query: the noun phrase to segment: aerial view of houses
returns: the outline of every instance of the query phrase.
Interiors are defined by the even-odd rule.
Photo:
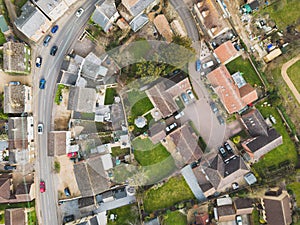
[[[0,225],[58,225],[62,224],[97,225],[300,225],[300,135],[300,85],[299,81],[300,59],[299,39],[300,25],[300,2],[296,0],[269,1],[253,0],[68,0],[1,0],[0,5],[0,174]]]

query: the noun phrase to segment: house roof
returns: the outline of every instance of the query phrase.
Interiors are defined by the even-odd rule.
[[[244,103],[245,102],[247,104],[253,103],[254,101],[258,99],[258,96],[255,88],[254,88],[248,83],[246,84],[240,88],[239,89],[240,95]]]
[[[268,126],[265,121],[263,117],[260,112],[256,109],[251,109],[249,112],[243,115],[242,115],[241,119],[244,124],[248,130],[251,135],[255,137],[256,136],[267,136],[268,134]]]
[[[23,208],[14,208],[12,209],[6,209],[5,212],[5,225],[25,225],[25,212]]]
[[[57,156],[66,155],[67,151],[66,149],[67,143],[67,131],[52,131],[49,133],[48,140],[48,155],[51,156]]]
[[[134,17],[141,13],[142,12],[148,7],[156,1],[154,0],[122,0],[122,3],[132,15]]]
[[[142,14],[138,16],[133,19],[129,24],[131,28],[134,32],[137,32],[139,30],[145,25],[149,22],[149,19],[147,15],[146,14]]]
[[[90,52],[84,59],[81,64],[81,74],[83,77],[95,80],[100,76],[105,77],[108,71],[107,67],[101,66],[102,60],[98,57],[92,52]]]
[[[230,40],[225,42],[215,49],[214,51],[218,58],[220,59],[221,63],[225,63],[229,61],[230,59],[230,61],[239,55],[239,53],[235,48],[233,45],[233,44]]]
[[[256,10],[259,6],[259,2],[256,0],[255,0],[251,2],[250,1],[249,5],[252,10]]]
[[[203,154],[202,150],[201,149],[198,144],[198,138],[197,136],[189,125],[185,124],[184,125],[174,131],[168,135],[173,142],[176,146],[176,150],[178,151],[181,156],[184,163],[188,164],[195,161],[200,159]]]
[[[231,215],[235,215],[236,212],[235,211],[234,207],[231,205],[225,205],[217,207],[217,212],[219,217]]]
[[[259,151],[261,148],[276,140],[279,143],[275,146],[282,144],[282,136],[273,128],[272,128],[268,130],[268,135],[266,136],[258,136],[244,142],[247,147],[253,152]],[[270,150],[271,150],[276,147],[273,146]]]
[[[234,200],[234,204],[236,209],[242,209],[253,208],[253,200],[249,198],[238,198]]]
[[[3,15],[0,15],[0,28],[2,32],[3,33],[9,30],[8,26],[5,19]]]
[[[154,18],[153,22],[159,33],[164,37],[167,42],[171,42],[173,37],[173,33],[169,24],[169,23],[164,15],[165,14],[160,14]]]
[[[19,114],[24,112],[25,108],[26,100],[27,98],[25,88],[27,87],[24,85],[9,85],[4,87],[4,113],[14,113]]]
[[[162,140],[162,139],[166,137],[165,124],[161,122],[160,122],[153,124],[149,129],[149,137],[151,141],[155,144]]]
[[[27,133],[27,118],[25,117],[9,117],[8,122],[8,129],[9,149],[27,149],[28,144]]]
[[[11,181],[10,182],[11,176],[9,177],[10,176],[5,176],[1,175],[0,180],[0,202],[7,202],[11,195],[10,189]]]
[[[96,102],[96,90],[91,88],[84,88],[76,87],[72,87],[70,88],[68,106],[68,110],[72,110],[80,112],[95,112]]]
[[[30,56],[29,48],[26,48],[27,45],[24,43],[18,43],[10,41],[3,44],[3,67],[4,71],[9,72],[27,72],[27,67],[26,62],[28,61],[25,56],[28,52]]]
[[[63,70],[62,75],[60,82],[62,84],[68,85],[75,86],[78,76],[78,74],[66,71],[64,71]]]
[[[74,171],[77,183],[82,196],[84,197],[96,195],[109,189],[110,185],[106,172],[105,172],[101,158],[101,154],[93,157],[79,163],[75,164],[74,165]]]
[[[247,104],[241,98],[240,93],[238,88],[235,84],[227,69],[224,65],[221,65],[221,66],[209,73],[207,76],[215,91],[218,95],[227,111],[231,113],[237,112],[244,108]]]
[[[277,196],[264,196],[263,199],[266,216],[268,224],[277,225],[288,225],[292,223],[291,211],[290,206],[290,200],[287,192],[283,191],[281,195]]]

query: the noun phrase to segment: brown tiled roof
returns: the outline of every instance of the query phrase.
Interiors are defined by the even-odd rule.
[[[3,178],[1,176],[0,181],[0,200],[1,198],[0,202],[6,201],[5,202],[9,199],[11,194],[10,187],[11,184],[10,179],[9,177]]]
[[[9,149],[27,149],[28,144],[27,131],[27,118],[25,117],[10,117],[8,120],[8,126],[9,128],[8,133],[9,145]]]
[[[25,225],[25,213],[24,209],[20,208],[15,208],[11,209],[6,209],[5,212],[5,225]]]
[[[223,205],[225,206],[221,206],[217,207],[218,216],[220,217],[225,216],[231,215],[235,215],[235,210],[233,206],[231,205]]]
[[[253,208],[253,200],[249,198],[239,198],[235,200],[234,203],[236,209],[242,209],[249,208]]]
[[[52,156],[57,155],[55,156],[65,155],[66,153],[66,131],[53,131],[49,133],[48,144],[48,155],[50,156]]]
[[[235,58],[238,54],[238,52],[235,48],[230,40],[222,44],[214,50],[219,59],[220,59],[221,63],[225,63],[226,62],[230,59],[231,59]]]
[[[246,84],[239,89],[240,95],[244,103],[249,104],[257,100],[258,98],[258,96],[255,88],[254,88],[249,84],[248,83]]]
[[[231,114],[232,113],[237,112],[242,109],[247,105],[241,98],[240,93],[238,88],[235,84],[233,79],[227,69],[224,65],[221,65],[221,66],[209,73],[207,76],[215,91],[218,95],[227,111]]]
[[[150,127],[149,132],[149,137],[151,141],[155,144],[162,140],[162,139],[166,137],[165,126],[165,125],[166,124],[162,123],[159,122],[154,124]]]
[[[153,22],[157,29],[160,34],[164,37],[167,42],[171,42],[173,37],[173,33],[169,24],[166,18],[163,14],[161,14],[155,17]]]

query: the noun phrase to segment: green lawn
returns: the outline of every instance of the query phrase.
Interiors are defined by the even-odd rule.
[[[36,225],[37,223],[37,219],[35,210],[32,211],[28,213],[27,212],[28,218],[28,225]]]
[[[129,148],[125,148],[121,149],[120,147],[113,147],[111,148],[112,154],[112,156],[116,157],[119,156],[125,156],[123,155],[129,154],[130,150]]]
[[[298,0],[281,0],[279,1],[275,1],[275,3],[269,6],[262,10],[262,13],[269,13],[271,19],[273,19],[276,23],[279,28],[285,30],[285,29],[288,25],[292,25],[296,23],[300,18],[299,10],[300,8],[300,1]]]
[[[245,80],[250,84],[255,87],[256,86],[262,86],[262,83],[260,79],[256,73],[249,60],[244,60],[241,55],[240,57],[239,57],[232,61],[227,64],[226,65],[227,68],[231,75],[239,71],[241,72]]]
[[[177,97],[175,100],[176,103],[179,109],[182,110],[185,108],[184,104],[180,98],[181,97]]]
[[[145,211],[150,212],[152,212],[156,210],[165,208],[170,207],[181,201],[190,199],[194,199],[194,196],[192,192],[182,176],[178,177],[174,177],[172,178],[162,186],[156,189],[153,188],[145,192],[144,197],[144,205]]]
[[[297,206],[299,209],[300,207],[300,183],[298,182],[295,182],[291,183],[287,185],[287,189],[288,189],[292,190],[296,198]]]
[[[163,216],[163,220],[162,225],[175,225],[173,224],[180,225],[186,225],[187,223],[187,216],[178,211],[174,211],[172,212],[168,212]]]
[[[128,93],[128,99],[131,109],[131,114],[133,118],[133,119],[146,113],[152,109],[153,107],[153,105],[150,100],[145,93],[146,92],[142,92],[135,90],[133,90]]]
[[[289,67],[287,71],[288,75],[295,86],[297,89],[299,93],[300,91],[300,60],[298,61],[290,67]]]
[[[116,209],[110,210],[108,212],[108,225],[126,225],[139,224],[139,220],[138,207],[134,204],[130,205],[129,205],[121,207]],[[116,217],[117,218],[113,221],[109,220],[111,214],[114,214]]]
[[[114,98],[117,94],[117,93],[116,89],[112,88],[107,88],[106,91],[105,95],[105,99],[104,104],[106,105],[110,105],[114,103]]]
[[[10,209],[15,208],[30,208],[35,206],[35,201],[31,201],[31,202],[18,203],[6,204],[0,204],[0,210]]]
[[[282,135],[283,139],[283,144],[273,150],[265,155],[258,163],[254,164],[254,168],[258,171],[256,172],[263,171],[265,167],[266,168],[271,166],[275,166],[278,167],[279,163],[283,162],[287,160],[294,164],[297,162],[297,154],[295,146],[288,133],[279,114],[275,108],[266,106],[267,107],[262,107],[261,104],[257,104],[256,106],[263,116],[264,118],[268,117],[272,114],[274,116],[276,120],[276,124],[272,126]]]

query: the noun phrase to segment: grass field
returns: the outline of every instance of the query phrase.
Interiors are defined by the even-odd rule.
[[[165,208],[170,207],[181,201],[190,199],[194,199],[194,195],[185,181],[183,177],[173,177],[167,182],[162,186],[156,189],[151,189],[145,192],[144,197],[144,207],[147,212],[152,212],[156,210]]]
[[[130,104],[131,108],[131,114],[133,118],[135,118],[144,114],[151,110],[153,107],[153,106],[150,100],[145,93],[146,92],[142,92],[135,90],[133,90],[128,93],[128,100]]]
[[[247,82],[254,86],[262,86],[262,83],[260,79],[256,73],[249,60],[244,60],[241,55],[240,57],[239,57],[232,61],[227,64],[226,63],[226,68],[227,68],[231,75],[239,71],[243,74],[243,76],[246,81]]]
[[[256,106],[259,110],[263,116],[264,118],[268,117],[272,114],[274,116],[276,120],[276,124],[272,126],[282,135],[283,139],[283,144],[274,149],[265,155],[258,163],[254,164],[254,167],[258,172],[263,170],[268,167],[274,166],[278,167],[279,163],[283,162],[287,160],[294,164],[297,162],[297,154],[295,146],[289,135],[279,114],[275,108],[266,106],[267,107],[262,107],[261,105],[257,104]]]
[[[129,205],[121,207],[116,209],[110,210],[108,212],[108,225],[124,225],[139,224],[139,220],[138,209],[136,205],[134,204],[130,205]],[[109,219],[111,214],[113,214],[117,217],[116,218],[114,221],[110,220]]]
[[[299,209],[300,207],[300,183],[298,182],[295,182],[291,183],[287,185],[287,189],[288,189],[292,190],[296,198],[297,206]]]
[[[112,88],[107,88],[106,90],[104,104],[106,105],[110,105],[114,103],[114,98],[117,94],[117,93],[116,89]]]
[[[162,225],[175,225],[173,224],[180,225],[186,225],[187,223],[187,219],[186,215],[185,215],[178,211],[174,211],[172,212],[167,212],[163,217]]]
[[[288,68],[287,72],[289,77],[297,89],[299,93],[300,91],[300,60],[298,61],[290,67]]]
[[[270,17],[274,20],[279,28],[285,30],[285,28],[289,25],[297,24],[296,23],[300,17],[299,11],[300,5],[300,1],[298,0],[279,0],[281,1],[276,1],[276,2],[267,7],[262,10],[263,13],[269,13]]]

